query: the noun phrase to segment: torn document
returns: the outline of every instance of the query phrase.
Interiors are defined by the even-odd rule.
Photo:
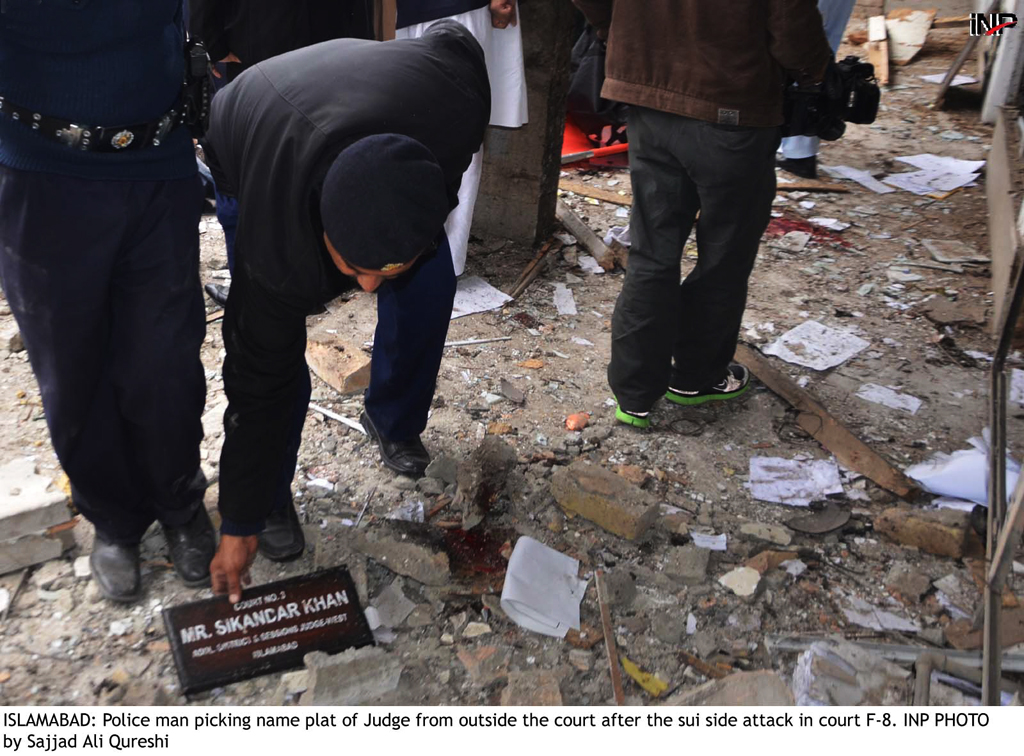
[[[968,440],[972,447],[949,454],[939,452],[930,459],[907,468],[905,473],[920,484],[924,490],[941,496],[988,505],[988,444],[981,438],[975,437]],[[1007,501],[1012,495],[1020,473],[1020,465],[1007,455],[1006,466],[1006,481]]]
[[[490,311],[500,308],[513,299],[509,296],[492,286],[483,279],[475,276],[459,279],[453,307],[452,319]]]
[[[977,83],[977,79],[971,76],[962,74],[957,74],[949,85],[955,87],[968,85]],[[942,84],[946,77],[946,73],[938,73],[940,74],[920,75],[919,78],[929,83],[938,84]]]
[[[855,395],[862,399],[894,409],[916,414],[922,405],[922,401],[910,395],[901,393],[889,387],[868,383],[861,386]]]
[[[950,192],[972,183],[978,178],[978,174],[965,174],[935,171],[922,170],[918,171],[891,175],[884,179],[884,183],[912,193],[919,196],[943,194]]]
[[[819,371],[827,370],[842,364],[870,346],[869,342],[848,332],[830,328],[815,321],[807,321],[782,335],[779,339],[764,350],[765,354],[776,356],[788,362]]]
[[[576,305],[572,291],[564,284],[559,283],[555,285],[554,298],[554,303],[559,314],[571,316],[578,314]]]
[[[975,174],[984,168],[986,161],[973,161],[931,154],[920,154],[913,156],[896,157],[896,160],[913,166],[922,170],[937,172],[957,174]]]
[[[588,582],[578,578],[579,561],[561,553],[527,536],[521,536],[517,542],[509,561],[500,603],[502,610],[521,627],[550,637],[564,638],[570,628],[580,629],[580,607]]]
[[[751,493],[756,500],[785,504],[790,506],[807,507],[814,501],[820,501],[831,495],[843,494],[843,487],[838,467],[833,460],[802,460],[767,457],[751,457],[749,471]]]

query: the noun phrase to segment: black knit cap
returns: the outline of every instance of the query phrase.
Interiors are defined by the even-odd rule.
[[[332,245],[348,264],[367,270],[379,271],[402,265],[428,250],[442,228],[449,213],[448,194],[442,170],[432,153],[418,141],[402,135],[384,134],[363,138],[344,149],[335,160],[325,178],[321,195],[320,209],[324,230]]]

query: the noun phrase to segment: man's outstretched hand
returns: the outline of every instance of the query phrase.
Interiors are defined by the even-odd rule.
[[[504,29],[516,25],[517,21],[516,4],[516,0],[491,0],[490,5],[490,9],[492,20],[492,25],[496,28]]]
[[[235,603],[241,600],[242,587],[251,583],[249,568],[255,558],[258,547],[258,536],[240,536],[222,535],[217,551],[210,565],[212,591],[217,595],[227,594],[231,603]]]

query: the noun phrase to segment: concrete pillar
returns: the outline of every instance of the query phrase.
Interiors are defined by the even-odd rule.
[[[519,11],[522,19],[530,122],[521,129],[489,128],[485,143],[485,160],[479,198],[474,217],[474,230],[491,235],[507,237],[530,245],[553,229],[569,73],[574,7],[569,0],[519,0]]]

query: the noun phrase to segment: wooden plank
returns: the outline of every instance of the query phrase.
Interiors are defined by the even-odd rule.
[[[992,268],[992,288],[994,296],[992,326],[994,335],[998,337],[1001,326],[1006,316],[1006,308],[1009,301],[1012,273],[1018,261],[1020,243],[1016,228],[1016,216],[1014,212],[1007,127],[1004,115],[1000,114],[993,132],[992,147],[987,163],[986,174]]]
[[[769,359],[742,344],[737,347],[736,361],[747,368],[771,390],[792,405],[799,413],[797,421],[801,428],[817,440],[843,464],[865,476],[887,490],[905,499],[912,498],[919,491],[914,483],[854,435],[806,392],[785,375],[770,364]]]
[[[615,257],[613,253],[585,222],[563,201],[558,200],[556,210],[556,216],[569,233],[576,237],[578,243],[588,251],[604,269],[610,271],[615,268]]]
[[[934,20],[932,28],[937,29],[960,29],[969,31],[970,15],[963,15],[961,16],[955,16],[939,17]]]
[[[221,320],[224,316],[224,309],[220,309],[209,313],[206,316],[206,323],[209,324]]]
[[[888,42],[884,40],[882,41],[869,41],[865,46],[870,63],[874,66],[876,78],[881,85],[885,86],[890,83],[889,53]]]
[[[561,179],[559,183],[559,189],[572,192],[576,194],[604,201],[609,203],[627,206],[632,206],[632,196],[627,196],[621,195],[614,191],[595,186],[586,182],[569,179]]]
[[[603,571],[599,570],[596,573],[596,585],[604,638],[614,695],[617,706],[625,705],[625,697],[623,689],[616,644],[607,597]]]
[[[828,183],[817,180],[812,180],[803,179],[787,183],[778,182],[776,191],[781,192],[800,191],[830,193],[850,193],[851,189],[843,185]]]

